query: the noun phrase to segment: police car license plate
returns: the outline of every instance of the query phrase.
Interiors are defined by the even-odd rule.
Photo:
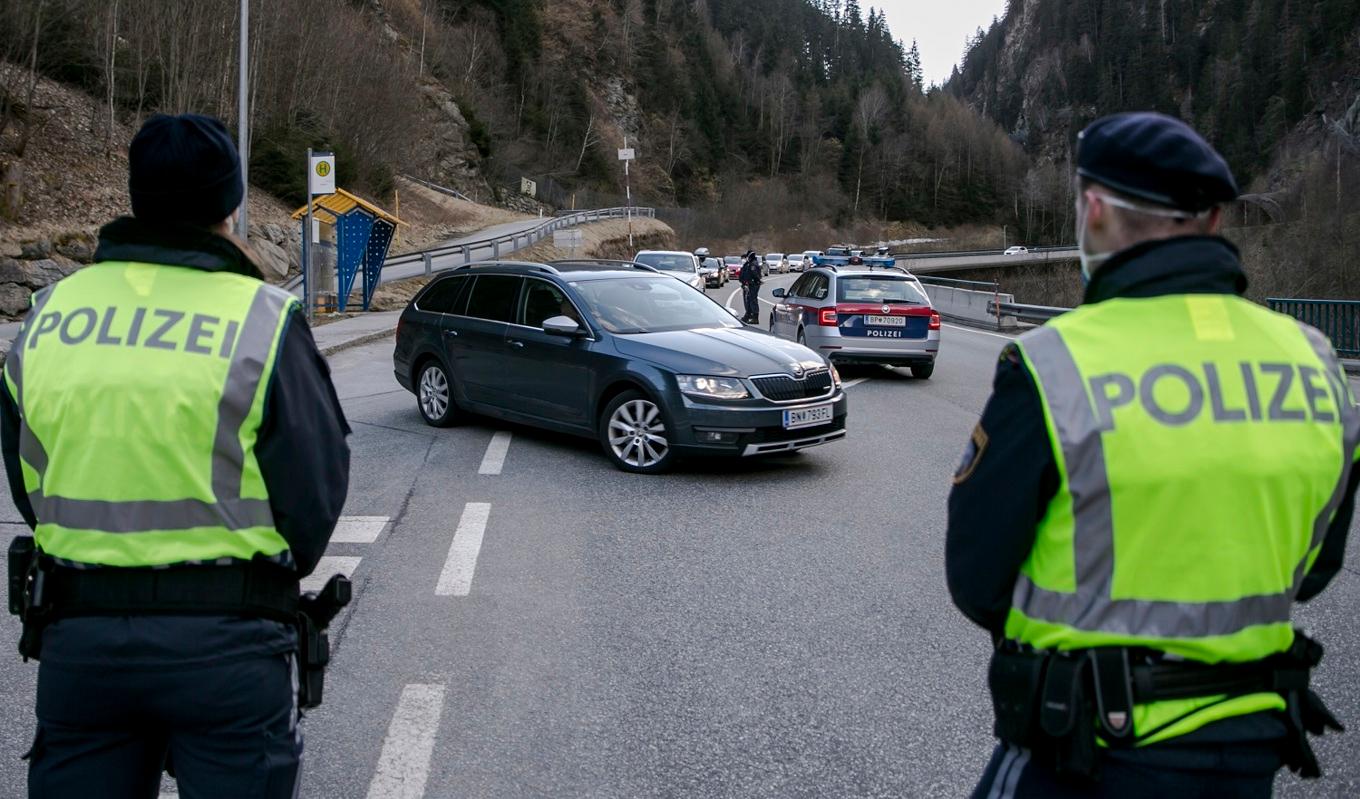
[[[865,324],[869,326],[888,327],[906,327],[906,317],[896,316],[869,315],[864,317]]]
[[[783,414],[783,428],[788,429],[794,429],[824,424],[833,421],[833,405],[829,404],[796,410],[786,410]]]

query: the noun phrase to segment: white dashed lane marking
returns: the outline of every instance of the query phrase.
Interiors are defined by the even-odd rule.
[[[435,590],[436,596],[467,596],[470,592],[479,552],[491,508],[489,503],[467,503],[450,546],[446,561],[439,577]]]
[[[505,431],[498,431],[493,436],[488,446],[478,472],[482,475],[499,475],[502,471],[512,437],[512,433]]]
[[[330,540],[331,543],[350,543],[371,544],[379,537],[390,519],[386,516],[341,516]]]
[[[442,713],[445,690],[443,685],[421,684],[408,684],[403,689],[392,718],[367,795],[368,799],[420,799],[424,796],[431,760]]]
[[[868,377],[861,377],[855,379],[843,382],[842,387],[847,389],[855,386],[869,379]]]
[[[320,558],[316,567],[312,574],[300,581],[300,590],[305,591],[319,591],[331,576],[338,573],[351,578],[362,558],[357,556],[337,556],[325,555]]]

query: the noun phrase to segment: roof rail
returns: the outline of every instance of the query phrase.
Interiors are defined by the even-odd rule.
[[[534,262],[512,261],[482,261],[455,267],[452,271],[469,270],[483,268],[514,267],[522,267],[552,274],[559,274],[559,270],[549,264]]]
[[[626,259],[584,258],[570,258],[566,259],[559,259],[549,262],[549,264],[588,264],[617,265],[644,270],[660,274],[660,270],[649,265]]]

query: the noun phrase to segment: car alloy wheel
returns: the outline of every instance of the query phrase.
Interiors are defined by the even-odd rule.
[[[432,361],[422,368],[418,384],[418,404],[423,418],[428,425],[439,427],[451,426],[454,419],[454,404],[452,398],[450,384],[442,364]]]
[[[668,469],[674,458],[662,410],[656,403],[637,391],[628,391],[616,398],[607,408],[602,432],[603,444],[617,466],[623,470],[640,473],[657,473]]]

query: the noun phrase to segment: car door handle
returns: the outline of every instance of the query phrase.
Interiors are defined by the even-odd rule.
[[[447,336],[452,337],[456,337],[460,334],[455,330],[445,330],[444,333]]]
[[[525,346],[523,342],[515,340],[511,340],[508,342],[511,347],[520,348],[522,349]]]

